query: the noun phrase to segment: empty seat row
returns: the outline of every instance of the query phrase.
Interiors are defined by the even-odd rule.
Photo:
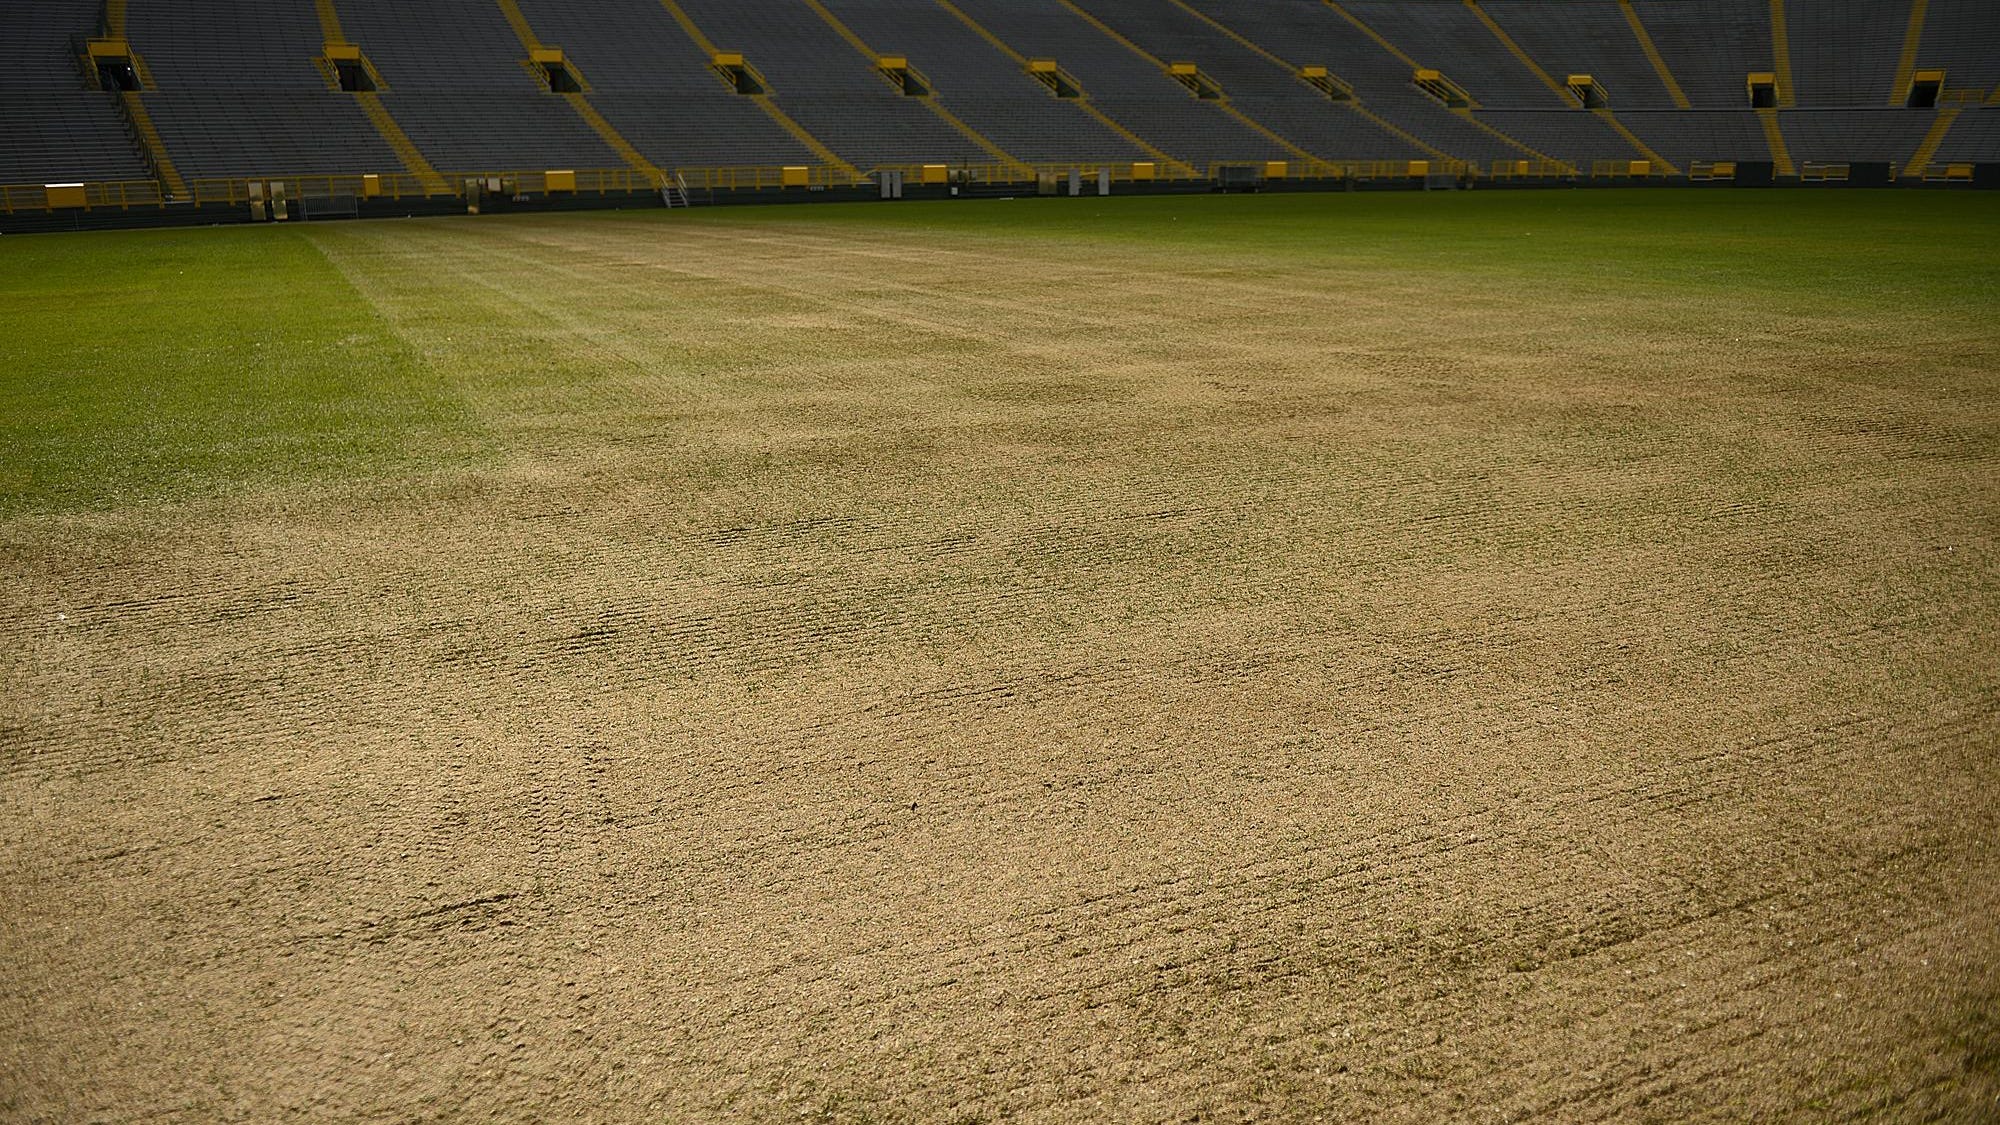
[[[1946,70],[1943,105],[1967,118],[1943,136],[1937,155],[1986,151],[1991,110],[1978,109],[2000,77],[2000,7],[1980,0],[1932,0],[1915,24],[1908,5],[1851,0],[1789,0],[1781,7],[1720,0],[1210,0],[588,0],[272,0],[125,0],[120,27],[149,81],[139,100],[185,179],[404,170],[409,147],[443,173],[623,166],[629,156],[664,168],[845,162],[859,168],[932,162],[1052,164],[1163,159],[1196,167],[1247,161],[1460,159],[1481,166],[1545,157],[1583,169],[1600,160],[1747,160],[1771,155],[1765,124],[1746,108],[1746,74],[1785,70],[1770,13],[1787,12],[1790,97],[1778,125],[1796,160],[1911,160],[1940,120],[1935,110],[1896,106],[1911,66]],[[0,96],[8,110],[0,157],[7,179],[145,178],[150,164],[115,96],[89,89],[77,44],[107,30],[103,0],[43,0],[0,6]],[[362,51],[379,104],[336,88],[325,47],[336,39]],[[559,47],[582,95],[557,95],[529,56],[532,47]],[[1566,78],[1587,72],[1610,100],[1596,113],[1579,107]],[[882,56],[902,58],[922,83],[883,74]],[[739,51],[749,70],[730,74],[713,53]],[[1442,71],[1449,88],[1416,80],[1427,66]]]
[[[76,94],[72,92],[0,90],[0,116],[5,118],[4,143],[0,143],[0,183],[146,180],[153,175],[133,144],[111,93]]]

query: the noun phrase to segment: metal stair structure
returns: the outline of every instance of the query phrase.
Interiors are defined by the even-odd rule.
[[[451,188],[443,177],[411,140],[392,114],[382,103],[377,90],[353,91],[354,98],[383,141],[397,157],[408,174],[415,178],[426,195],[447,195]],[[319,19],[329,58],[333,57],[336,48],[354,48],[347,38],[333,0],[315,0],[315,9]]]
[[[138,91],[122,91],[119,95],[120,108],[160,182],[165,196],[170,201],[181,201],[191,198],[188,185],[167,151]]]
[[[646,176],[655,183],[663,182],[666,174],[627,140],[590,102],[584,89],[557,90],[552,84],[551,92],[563,98],[577,117],[592,129],[625,163],[627,167]],[[557,73],[571,74],[560,51],[542,42],[515,0],[494,0],[527,53],[531,63],[545,63],[552,58]]]

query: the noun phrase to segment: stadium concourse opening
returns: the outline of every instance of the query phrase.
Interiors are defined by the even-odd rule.
[[[1082,90],[1074,76],[1063,70],[1055,59],[1033,59],[1027,63],[1028,73],[1043,85],[1058,98],[1075,99],[1082,97]]]
[[[352,93],[375,92],[380,88],[375,71],[369,64],[358,46],[350,44],[329,44],[325,49],[325,57],[333,69],[336,87],[343,92]]]
[[[741,52],[718,52],[713,57],[713,67],[723,78],[733,92],[739,95],[761,95],[767,93],[762,76],[748,64]]]
[[[94,75],[98,89],[115,91],[137,91],[144,88],[136,59],[128,43],[121,39],[91,39],[87,45],[88,73]]]
[[[930,82],[911,65],[905,56],[884,56],[878,60],[878,69],[893,86],[906,96],[917,97],[929,96],[932,92]]]
[[[584,88],[581,79],[559,48],[539,47],[531,51],[530,63],[542,77],[549,90],[556,93],[581,93]]]

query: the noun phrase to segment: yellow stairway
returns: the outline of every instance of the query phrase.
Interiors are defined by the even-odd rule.
[[[1909,92],[1922,36],[1927,10],[1927,0],[1912,0],[1910,15],[1907,22],[1904,40],[1899,56],[1898,68],[1887,100],[1890,107],[1902,107]]]
[[[1191,177],[1197,174],[1193,166],[1167,153],[1092,105],[1085,95],[1069,100],[1079,109],[1151,157],[1162,169],[1170,173]],[[1026,72],[1031,61],[949,0],[934,0],[938,5],[999,51],[1015,61]]]
[[[1225,97],[1217,97],[1209,103],[1247,128],[1278,145],[1297,158],[1311,162],[1325,162],[1327,158],[1311,153],[1230,105]],[[1135,55],[1150,62],[1164,72],[1169,71],[1169,62],[1153,55],[1074,3],[1069,0],[1056,0],[1065,8],[1111,40]]]
[[[426,195],[451,195],[450,186],[410,140],[374,92],[360,92],[353,95],[377,131],[402,163],[408,173],[415,178]]]
[[[767,94],[748,95],[750,101],[809,150],[820,160],[851,178],[860,179],[861,173],[852,164],[837,154],[772,102]],[[717,47],[675,0],[659,0],[662,5],[691,40],[711,59],[720,53]]]
[[[1962,110],[1956,108],[1948,108],[1939,111],[1935,120],[1917,149],[1902,171],[1903,177],[1921,177]]]
[[[1414,72],[1425,68],[1410,55],[1403,51],[1358,17],[1347,10],[1335,0],[1319,0],[1328,8],[1383,49],[1401,61]],[[1534,159],[1563,167],[1573,173],[1577,170],[1567,162],[1557,161],[1476,117],[1468,107],[1448,110],[1499,141]]]
[[[406,173],[415,178],[426,195],[448,195],[453,193],[446,181],[421,153],[382,103],[377,92],[354,92],[355,99],[378,133],[403,165]],[[327,47],[348,45],[337,11],[332,0],[315,0],[315,10],[322,29],[323,40]]]
[[[1631,0],[1618,0],[1625,18],[1643,52],[1668,92],[1676,107],[1683,110],[1692,108],[1690,100],[1674,75],[1652,39]]]
[[[934,93],[930,96],[915,99],[934,115],[1001,164],[1008,166],[1018,175],[1033,176],[1032,167],[1016,158],[943,107]],[[872,65],[882,57],[819,0],[802,0],[806,5]]]
[[[584,92],[569,92],[561,95],[573,112],[605,142],[624,161],[628,168],[646,175],[656,187],[665,183],[665,173],[641,153],[591,104]],[[544,47],[515,0],[494,0],[524,48],[531,56]]]
[[[144,105],[140,94],[135,91],[121,92],[122,103],[127,116],[161,179],[167,199],[186,199],[189,195],[188,186],[171,159]]]
[[[1570,104],[1575,104],[1569,91],[1543,68],[1474,0],[1463,0],[1465,6],[1472,11],[1501,45],[1505,48],[1561,101]],[[1610,108],[1598,108],[1590,111],[1616,132],[1642,156],[1669,174],[1678,174],[1679,170],[1653,150],[1623,124]]]
[[[1778,111],[1774,109],[1757,109],[1756,113],[1763,128],[1775,173],[1780,176],[1791,176],[1796,174],[1796,169],[1789,154],[1778,118]]]

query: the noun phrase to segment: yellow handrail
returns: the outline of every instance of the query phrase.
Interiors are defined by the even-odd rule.
[[[737,166],[675,168],[674,173],[689,190],[758,190],[788,187],[785,168],[779,166],[745,165]],[[802,185],[794,183],[788,186],[804,186],[810,188],[849,187],[867,183],[867,175],[830,165],[806,166],[806,182]]]
[[[1154,182],[1211,182],[1219,177],[1224,166],[1264,169],[1282,165],[1282,172],[1270,171],[1269,177],[1296,180],[1359,179],[1404,179],[1413,174],[1410,160],[1340,161],[1300,160],[1274,161],[1258,159],[1216,162],[1203,169],[1154,164],[1152,175],[1145,178]],[[1101,170],[1110,170],[1114,182],[1127,183],[1135,181],[1133,162],[1097,162],[1082,161],[1070,163],[1041,163],[1019,167],[995,163],[947,163],[949,183],[1015,184],[1029,182],[1044,175],[1067,177],[1073,170],[1084,179],[1095,179]],[[1415,162],[1426,165],[1430,174],[1461,175],[1478,169],[1463,160],[1432,160]],[[901,172],[907,181],[917,182],[925,165],[877,165],[871,172]],[[1567,167],[1546,161],[1549,168]]]
[[[196,202],[238,204],[253,199],[249,184],[258,184],[261,198],[279,196],[287,199],[333,196],[375,197],[393,199],[437,197],[437,190],[410,173],[386,173],[372,176],[350,173],[196,179],[190,186]],[[445,198],[463,197],[470,183],[487,193],[496,190],[504,194],[542,194],[548,191],[546,170],[440,171],[446,190]],[[565,194],[649,193],[658,189],[653,177],[640,169],[575,169],[573,188],[560,188]]]
[[[1575,169],[1567,164],[1556,160],[1504,159],[1492,162],[1486,175],[1497,180],[1516,179],[1537,179],[1560,178],[1574,175]]]
[[[551,193],[548,170],[439,170],[447,194],[439,197],[437,185],[407,172],[208,177],[189,180],[188,193],[196,205],[243,205],[254,199],[348,197],[389,199],[462,198],[470,191],[507,195],[651,193],[660,189],[655,178],[641,169],[574,169]],[[1286,180],[1402,179],[1424,172],[1449,175],[1552,176],[1568,171],[1565,165],[1546,161],[1499,161],[1487,172],[1459,160],[1275,161],[1257,160],[1219,162],[1203,169],[1154,162],[1140,179],[1157,183],[1196,183],[1216,180],[1225,166],[1247,166]],[[881,165],[864,172],[820,163],[802,168],[756,165],[675,168],[670,175],[689,191],[746,191],[847,188],[870,185],[876,173],[899,172],[912,184],[921,183],[926,165]],[[1042,176],[1067,177],[1072,171],[1092,181],[1108,170],[1114,183],[1135,183],[1135,165],[1130,162],[1086,161],[1032,164],[942,161],[948,183],[1007,185],[1033,183]],[[82,209],[164,207],[169,203],[156,181],[114,181],[85,184]],[[67,201],[52,208],[45,184],[0,185],[0,213],[41,212],[69,208]]]
[[[158,182],[145,180],[92,182],[83,184],[84,193],[80,209],[85,211],[112,208],[127,210],[133,207],[158,207],[166,202]],[[73,209],[66,204],[51,207],[48,186],[41,184],[0,184],[0,213],[11,214],[23,211],[45,212],[60,209]]]

